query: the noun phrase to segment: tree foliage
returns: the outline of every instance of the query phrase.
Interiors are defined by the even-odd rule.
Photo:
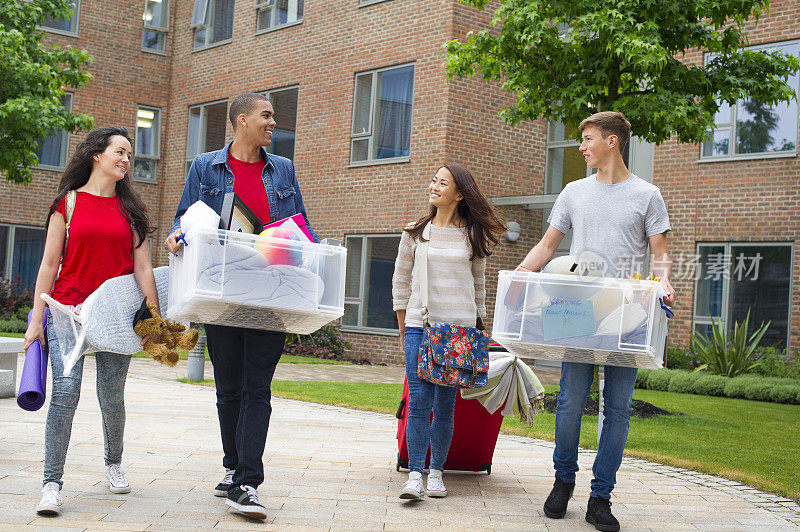
[[[65,91],[64,87],[79,87],[87,84],[91,76],[80,69],[92,61],[87,51],[55,46],[45,48],[42,42],[45,32],[36,27],[49,17],[70,18],[72,11],[70,0],[0,0],[0,173],[5,173],[6,179],[18,183],[28,183],[31,179],[30,168],[38,164],[37,152],[39,139],[62,130],[74,132],[91,128],[93,121],[90,115],[73,113],[63,107],[60,100]]]
[[[743,49],[747,42],[743,24],[756,19],[768,8],[768,0],[500,0],[490,29],[469,33],[464,41],[455,40],[445,43],[447,77],[471,77],[479,72],[487,81],[500,81],[505,89],[517,98],[515,104],[502,110],[500,115],[510,124],[537,119],[559,120],[574,126],[591,113],[601,110],[621,110],[633,124],[633,134],[658,144],[675,133],[681,142],[702,142],[713,125],[713,118],[722,100],[734,104],[742,98],[754,99],[764,106],[796,98],[794,90],[785,81],[800,65],[796,56]],[[699,50],[710,52],[705,65],[684,61],[684,55]],[[467,5],[483,10],[489,0],[463,0]]]

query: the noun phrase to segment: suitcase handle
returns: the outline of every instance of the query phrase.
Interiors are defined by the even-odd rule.
[[[403,419],[403,412],[407,399],[406,397],[403,397],[399,404],[396,414],[396,418],[399,419]]]

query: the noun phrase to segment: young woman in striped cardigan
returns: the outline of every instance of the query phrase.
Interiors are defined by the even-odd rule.
[[[457,388],[437,385],[419,379],[417,375],[417,358],[422,337],[423,320],[421,314],[420,273],[415,265],[415,252],[425,227],[430,224],[430,238],[428,248],[428,295],[429,321],[453,323],[483,328],[482,318],[486,317],[485,296],[485,271],[486,259],[505,227],[477,186],[471,172],[457,164],[447,164],[438,169],[428,187],[429,213],[419,220],[406,226],[401,237],[393,278],[393,307],[397,314],[400,346],[404,350],[406,371],[410,394],[409,416],[406,430],[409,459],[410,475],[400,494],[401,499],[421,499],[425,494],[422,475],[429,443],[432,452],[426,493],[432,497],[445,497],[447,492],[442,480],[442,470],[449,449],[453,431],[453,413]]]

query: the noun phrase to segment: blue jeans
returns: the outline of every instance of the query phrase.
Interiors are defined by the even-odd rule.
[[[57,482],[61,486],[65,461],[71,433],[73,419],[80,397],[84,357],[79,358],[69,377],[63,377],[63,351],[55,335],[52,325],[52,318],[48,318],[47,336],[53,381],[51,399],[46,421],[45,442],[44,485],[48,482]],[[96,389],[102,416],[102,425],[104,440],[105,464],[120,464],[122,458],[125,421],[124,389],[131,356],[107,352],[95,352],[97,376],[96,381]]]
[[[284,348],[285,333],[206,324],[207,345],[214,372],[218,414],[223,451],[223,467],[236,470],[232,482],[232,489],[241,485],[258,486],[264,481],[263,456],[271,414],[271,382]]]
[[[422,338],[423,329],[419,327],[405,327],[405,366],[410,395],[409,411],[406,432],[410,471],[422,472],[424,468],[429,444],[431,451],[430,469],[442,470],[448,453],[452,437],[454,424],[454,407],[458,388],[438,385],[419,379],[417,372],[419,350]],[[431,423],[431,412],[433,412],[433,419]]]
[[[628,432],[632,397],[637,369],[628,367],[605,366],[604,399],[604,421],[597,454],[593,466],[594,477],[591,483],[591,495],[609,500],[616,481],[616,473],[621,463]],[[555,447],[553,458],[556,476],[564,482],[575,483],[575,474],[578,470],[578,450],[582,412],[593,380],[594,366],[590,364],[563,362],[561,370],[560,391],[557,400],[557,406],[555,430]]]

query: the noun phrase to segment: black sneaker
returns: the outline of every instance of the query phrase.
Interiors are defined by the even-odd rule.
[[[585,520],[589,523],[595,526],[597,530],[605,532],[616,532],[620,530],[620,525],[618,521],[612,514],[610,510],[611,504],[610,500],[592,496],[589,499]]]
[[[259,503],[256,489],[250,486],[242,485],[231,489],[227,494],[226,504],[235,510],[249,517],[264,520],[267,516],[265,508]]]
[[[568,502],[571,497],[576,483],[567,483],[562,481],[556,477],[553,487],[549,495],[544,504],[544,512],[547,517],[557,519],[565,517]]]
[[[232,485],[232,480],[236,470],[226,468],[226,473],[222,481],[215,486],[214,491],[214,496],[221,497],[226,497],[228,491]]]

